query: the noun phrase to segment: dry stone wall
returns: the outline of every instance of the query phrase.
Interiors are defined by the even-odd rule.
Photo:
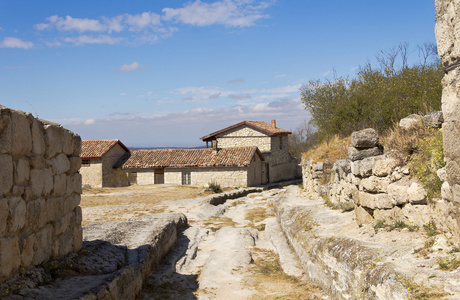
[[[79,155],[81,151],[81,137],[56,124],[34,118],[31,114],[13,110],[0,106],[0,282],[24,268],[40,264],[51,258],[56,258],[80,249],[82,245],[81,210],[79,206],[81,191],[81,176],[78,172],[81,162]]]
[[[443,231],[458,232],[455,220],[451,213],[452,205],[448,199],[450,194],[444,181],[442,199],[438,199],[429,205],[428,204],[426,191],[418,181],[411,177],[409,166],[399,166],[396,160],[388,154],[383,154],[383,148],[379,144],[378,134],[372,129],[366,129],[352,134],[351,141],[352,145],[349,149],[349,154],[347,159],[335,162],[332,166],[326,162],[320,162],[314,163],[308,160],[302,162],[304,189],[310,192],[315,192],[326,197],[334,204],[339,206],[344,203],[354,206],[357,224],[361,225],[376,220],[384,220],[387,224],[402,221],[408,224],[422,226],[434,221]],[[441,180],[446,180],[445,170],[441,169],[437,172]]]

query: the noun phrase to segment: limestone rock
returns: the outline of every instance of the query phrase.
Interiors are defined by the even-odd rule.
[[[427,194],[425,190],[419,183],[413,182],[407,190],[408,198],[409,202],[412,204],[426,204],[426,202]]]
[[[366,208],[373,209],[389,209],[393,207],[392,200],[391,202],[391,197],[387,194],[372,194],[360,191],[358,193],[358,204]]]
[[[445,169],[445,167],[442,168],[438,170],[437,171],[437,175],[439,179],[443,182],[446,182],[447,180],[447,173]]]
[[[7,155],[0,155],[0,188],[0,196],[3,195],[7,194],[11,190],[13,183],[13,162],[11,156]]]
[[[351,173],[356,176],[363,177],[367,177],[372,175],[372,173],[376,159],[375,157],[370,157],[362,160],[354,161],[353,160],[350,164]]]
[[[408,186],[403,184],[399,184],[393,183],[388,186],[388,193],[393,201],[395,206],[396,205],[401,205],[405,204],[409,202],[408,191],[407,193],[408,187]]]
[[[318,171],[323,171],[324,167],[324,163],[323,162],[319,162],[313,165],[313,171],[317,172]]]
[[[407,130],[414,126],[418,123],[422,121],[422,117],[421,116],[416,114],[414,114],[407,116],[407,117],[400,120],[399,125],[402,128]]]
[[[442,111],[432,111],[425,115],[422,119],[423,123],[426,127],[435,128],[441,128],[444,121],[443,115]]]
[[[368,178],[364,178],[361,182],[362,187],[363,186],[364,191],[370,192],[373,193],[386,193],[390,181],[388,178],[384,177],[382,178],[374,176],[372,176]]]
[[[372,222],[373,218],[371,214],[361,206],[356,206],[355,209],[355,213],[356,221],[359,226]]]
[[[392,174],[393,170],[397,165],[397,161],[395,159],[391,158],[387,158],[385,157],[380,160],[376,160],[373,170],[373,174],[380,177],[384,177],[389,175]]]
[[[449,201],[453,201],[453,198],[452,191],[451,191],[449,183],[446,181],[442,183],[441,190],[441,195],[442,199]]]
[[[379,137],[377,132],[372,128],[368,128],[366,129],[354,132],[351,135],[351,143],[353,147],[358,148],[372,148],[377,146],[379,141]]]
[[[383,149],[380,145],[375,147],[364,149],[358,149],[354,147],[349,147],[348,156],[351,161],[363,160],[364,159],[369,157],[378,156],[382,154],[383,154]]]

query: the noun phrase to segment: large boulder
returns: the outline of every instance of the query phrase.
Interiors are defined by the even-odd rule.
[[[374,147],[370,148],[359,149],[354,147],[349,147],[348,156],[351,161],[363,160],[364,159],[369,157],[378,156],[383,154],[383,147],[379,145],[379,146]]]
[[[421,116],[417,114],[411,114],[405,118],[401,119],[399,123],[399,126],[404,129],[407,130],[414,126],[418,123],[422,121],[422,116]]]
[[[423,123],[426,127],[435,128],[441,128],[444,121],[443,115],[442,111],[432,111],[425,115],[422,119]]]
[[[354,132],[351,135],[351,143],[353,147],[358,148],[370,148],[375,147],[378,145],[379,139],[378,133],[372,128],[368,128],[366,129]]]

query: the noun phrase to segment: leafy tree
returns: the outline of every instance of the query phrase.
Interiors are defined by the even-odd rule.
[[[408,44],[402,44],[389,50],[380,52],[377,56],[379,68],[372,67],[369,62],[360,68],[356,78],[342,77],[336,77],[331,81],[312,80],[301,88],[301,98],[312,117],[310,124],[315,126],[318,130],[317,135],[322,141],[336,134],[346,136],[357,130],[368,127],[372,127],[379,131],[385,130],[402,118],[414,113],[425,113],[432,110],[440,110],[442,93],[441,80],[444,74],[439,58],[434,56],[435,48],[434,44],[427,43],[418,47],[420,63],[409,67],[408,62]],[[401,66],[397,67],[400,60]]]

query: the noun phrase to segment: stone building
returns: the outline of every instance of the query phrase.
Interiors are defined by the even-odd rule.
[[[234,147],[216,150],[212,149],[175,149],[143,150],[131,151],[131,156],[126,162],[118,164],[124,170],[128,171],[131,184],[147,185],[152,184],[175,184],[204,186],[212,182],[216,182],[222,186],[249,186],[260,185],[266,183],[262,175],[264,158],[256,146],[248,146],[246,147]]]
[[[252,146],[256,146],[261,152],[264,158],[264,165],[262,171],[263,182],[276,182],[294,178],[298,175],[298,160],[289,154],[288,143],[288,135],[292,133],[276,126],[276,121],[272,119],[271,124],[259,121],[244,121],[225,128],[207,135],[201,138],[206,144],[214,149],[223,149],[231,147]]]
[[[113,169],[113,165],[121,158],[129,156],[130,150],[120,141],[116,139],[111,140],[86,140],[82,141],[82,149],[80,157],[82,161],[80,172],[82,176],[82,182],[83,186],[88,185],[92,187],[103,187],[119,185],[120,178],[117,178],[116,170]]]

